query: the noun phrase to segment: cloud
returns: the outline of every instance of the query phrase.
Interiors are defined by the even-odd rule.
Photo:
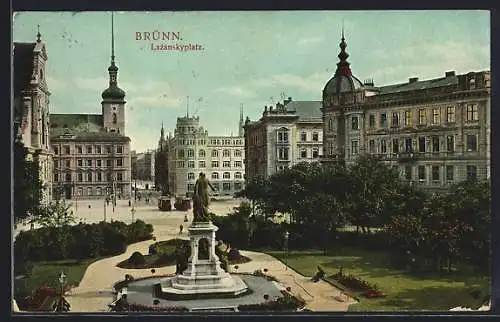
[[[319,72],[305,77],[297,75],[287,74],[282,74],[274,75],[264,79],[259,79],[251,81],[251,85],[258,87],[290,87],[300,89],[309,92],[316,93],[320,92],[327,80],[331,77],[331,73],[327,71],[323,72]]]
[[[244,98],[252,97],[256,95],[256,93],[250,90],[237,86],[231,86],[229,87],[222,87],[215,90],[215,92],[220,92],[228,94],[234,96]]]
[[[133,109],[152,108],[174,108],[180,106],[181,102],[182,102],[182,98],[178,97],[172,97],[165,94],[154,94],[156,95],[133,96],[128,100],[128,106]]]
[[[298,46],[306,46],[311,45],[322,42],[324,39],[320,37],[311,37],[309,38],[301,38],[297,43]]]
[[[73,79],[73,82],[76,86],[77,87],[81,89],[87,89],[92,90],[103,89],[109,82],[108,78],[102,77],[98,77],[88,78],[78,77]]]
[[[47,77],[47,85],[48,87],[51,91],[56,90],[56,91],[67,87],[67,83],[51,77]]]

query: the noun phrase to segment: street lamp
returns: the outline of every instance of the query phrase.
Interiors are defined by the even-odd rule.
[[[134,215],[136,211],[134,206],[132,206],[131,213],[132,219],[132,223],[134,223]]]
[[[285,265],[285,269],[286,271],[288,267],[287,262],[288,243],[289,237],[289,233],[286,229],[285,231],[284,236],[284,253]]]

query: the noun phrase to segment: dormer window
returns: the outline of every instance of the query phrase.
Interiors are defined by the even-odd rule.
[[[474,89],[476,88],[475,83],[475,79],[473,78],[472,77],[469,81],[470,89]]]

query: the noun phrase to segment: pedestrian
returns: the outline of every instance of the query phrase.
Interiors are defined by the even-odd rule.
[[[179,235],[182,235],[183,229],[184,228],[182,224],[179,226]]]
[[[129,200],[128,202],[129,208],[131,205],[131,200]]]

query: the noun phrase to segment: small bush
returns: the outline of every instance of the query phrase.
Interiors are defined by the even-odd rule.
[[[146,264],[146,262],[144,256],[139,252],[134,252],[130,257],[127,262],[131,265],[136,266],[142,266]]]
[[[227,254],[229,262],[230,261],[235,261],[240,260],[242,256],[237,248],[231,248]]]

